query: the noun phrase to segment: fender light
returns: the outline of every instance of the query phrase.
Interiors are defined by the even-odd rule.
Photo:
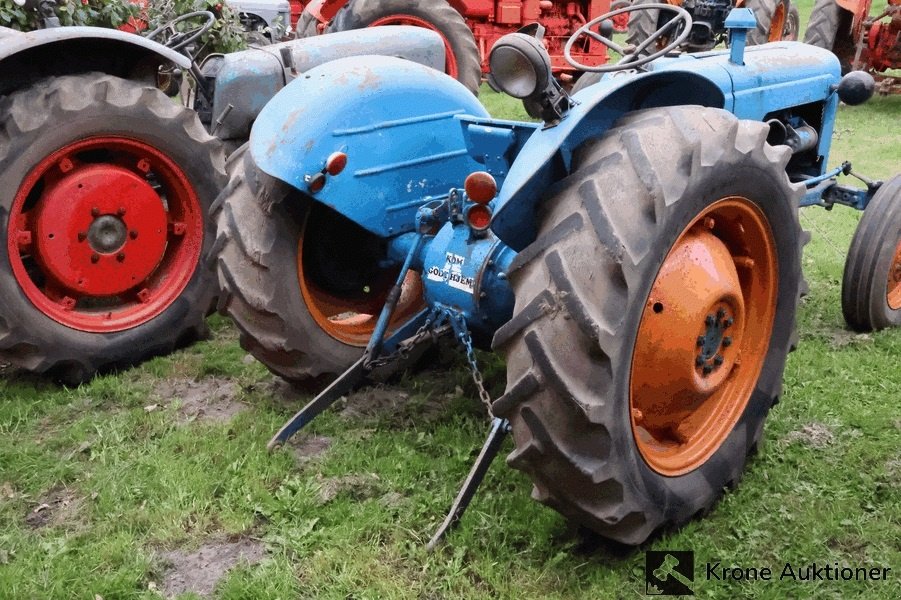
[[[470,174],[466,179],[464,183],[464,190],[469,200],[478,204],[487,204],[496,196],[497,190],[497,184],[492,175],[484,171],[478,171]]]
[[[492,210],[485,204],[472,204],[466,212],[466,221],[469,227],[476,233],[483,233],[489,228],[492,216]]]

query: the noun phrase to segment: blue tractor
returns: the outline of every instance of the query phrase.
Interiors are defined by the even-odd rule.
[[[312,70],[277,93],[259,114],[247,144],[233,155],[230,182],[216,202],[221,209],[217,245],[222,308],[239,325],[243,345],[276,374],[322,391],[269,442],[275,448],[341,396],[438,335],[450,332],[464,347],[492,424],[482,451],[434,541],[459,519],[508,431],[516,443],[507,463],[526,472],[534,482],[533,497],[608,538],[637,545],[661,527],[680,524],[711,507],[724,488],[735,484],[761,437],[765,418],[780,394],[786,357],[796,344],[796,310],[804,289],[799,206],[845,204],[865,211],[861,226],[866,250],[853,261],[857,327],[899,325],[897,248],[901,247],[901,179],[853,188],[835,180],[852,167],[826,168],[838,102],[861,103],[872,95],[873,80],[861,72],[843,76],[833,54],[790,41],[745,48],[747,32],[756,26],[750,9],[737,9],[729,15],[730,49],[690,55],[669,55],[691,26],[687,12],[655,4],[675,17],[638,47],[622,48],[605,34],[608,18],[646,8],[645,4],[612,11],[583,26],[566,48],[586,34],[625,56],[618,64],[584,70],[609,74],[571,97],[555,83],[537,25],[501,38],[490,54],[492,85],[522,101],[537,123],[494,120],[461,84],[441,73],[390,57],[345,58]],[[507,392],[494,399],[485,391],[472,348],[490,346],[506,359]],[[649,54],[644,50],[668,35],[670,43]]]

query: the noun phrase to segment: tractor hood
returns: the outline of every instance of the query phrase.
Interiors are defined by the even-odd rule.
[[[451,188],[460,186],[468,173],[480,168],[470,155],[456,115],[489,116],[480,103],[461,83],[443,73],[413,62],[392,57],[368,56],[340,59],[312,69],[285,87],[264,107],[252,129],[250,140],[251,156],[259,169],[338,211],[371,232],[386,237],[414,229],[416,209],[431,198],[447,195]],[[337,152],[346,154],[346,167],[337,175],[324,174],[327,160]],[[313,179],[325,175],[324,187],[316,191]]]

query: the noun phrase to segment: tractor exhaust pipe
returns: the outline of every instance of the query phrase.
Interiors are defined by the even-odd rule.
[[[814,148],[818,145],[819,137],[816,130],[802,121],[802,125],[795,127],[778,119],[772,119],[767,121],[770,131],[767,137],[767,142],[771,145],[785,145],[791,148],[793,154],[797,154]]]

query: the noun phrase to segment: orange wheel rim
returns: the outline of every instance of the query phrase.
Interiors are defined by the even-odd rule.
[[[774,238],[764,214],[744,197],[726,197],[706,208],[680,235],[660,267],[644,308],[633,353],[630,386],[630,419],[636,445],[649,467],[666,476],[682,475],[704,464],[726,439],[745,410],[761,372],[767,352],[776,311],[778,272]]]
[[[314,320],[320,328],[333,338],[351,346],[365,347],[373,332],[381,309],[386,299],[388,288],[363,302],[358,299],[344,298],[328,292],[319,285],[304,266],[303,254],[305,237],[302,231],[298,244],[297,261],[297,269],[299,285],[303,300]],[[389,325],[389,332],[409,319],[424,307],[421,281],[418,274],[411,271],[405,278],[400,298]],[[398,275],[396,271],[384,274],[392,279]]]
[[[785,5],[780,2],[777,6],[772,18],[768,39],[769,42],[778,41],[782,39],[785,25],[786,14],[785,13]]]
[[[889,307],[893,310],[897,310],[901,309],[901,240],[899,242],[890,265],[887,289],[887,299]]]

